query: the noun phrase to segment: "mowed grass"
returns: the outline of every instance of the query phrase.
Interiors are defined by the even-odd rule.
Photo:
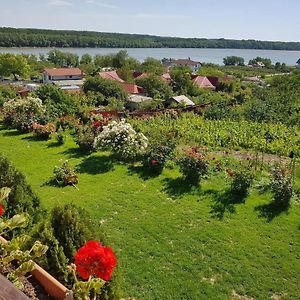
[[[59,146],[54,141],[37,141],[30,139],[30,134],[20,135],[14,131],[1,129],[0,134],[0,151],[21,171],[25,174],[29,183],[41,199],[43,205],[49,210],[56,205],[70,202],[85,208],[93,218],[101,221],[109,243],[115,250],[124,280],[123,287],[125,296],[132,296],[139,299],[238,299],[239,294],[257,299],[300,299],[300,206],[295,202],[287,213],[269,214],[269,218],[261,216],[262,208],[270,202],[271,196],[267,193],[261,195],[253,189],[245,204],[228,205],[223,201],[227,184],[222,176],[215,176],[203,181],[200,189],[190,189],[185,186],[177,170],[167,170],[157,177],[146,178],[141,168],[120,164],[111,160],[108,153],[95,153],[91,155],[83,155],[70,136],[65,145]],[[73,187],[59,188],[50,183],[54,166],[60,164],[59,159],[68,159],[71,165],[77,168],[79,177],[78,190]]]

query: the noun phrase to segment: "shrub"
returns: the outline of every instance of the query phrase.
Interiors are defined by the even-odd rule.
[[[55,166],[54,171],[54,177],[56,181],[60,184],[67,185],[74,185],[78,183],[78,178],[74,170],[69,164],[67,160],[63,162],[61,166]]]
[[[174,151],[176,147],[176,143],[174,137],[170,134],[166,136],[165,140],[161,141],[162,142],[157,141],[152,143],[148,148],[148,150],[145,155],[144,164],[145,167],[148,167],[151,172],[157,173],[161,173],[164,167],[166,162],[174,157]]]
[[[30,214],[29,225],[36,224],[43,214],[43,211],[41,207],[39,198],[34,194],[30,186],[26,182],[24,175],[15,169],[6,158],[0,156],[0,187],[10,187],[11,191],[8,198],[7,204],[5,209],[7,217],[11,217],[16,214],[21,213],[27,213],[29,216]]]
[[[62,116],[75,114],[79,109],[79,103],[78,98],[74,95],[68,94],[59,87],[55,85],[49,84],[44,84],[39,87],[34,93],[41,99],[43,103],[47,108],[48,113],[49,113],[51,118],[61,117]]]
[[[134,160],[141,157],[144,153],[148,145],[148,140],[142,133],[138,133],[132,128],[130,124],[125,122],[125,120],[121,120],[120,122],[114,121],[103,127],[103,131],[95,138],[94,144],[94,148],[97,149],[110,150],[122,160]]]
[[[41,99],[28,97],[23,99],[13,99],[5,102],[3,106],[4,110],[4,123],[8,126],[12,128],[19,129],[17,130],[28,132],[32,130],[32,125],[35,123],[44,123],[45,117],[45,108],[42,103]]]
[[[61,282],[67,284],[68,279],[67,278],[67,270],[68,260],[65,255],[63,249],[62,245],[60,245],[58,241],[54,235],[52,227],[48,221],[44,221],[37,226],[31,236],[31,242],[37,240],[41,241],[44,244],[48,246],[48,250],[41,260],[41,265],[52,275]]]
[[[64,131],[68,129],[73,129],[77,127],[79,123],[78,119],[70,115],[67,115],[60,118],[56,121],[56,127],[59,128],[59,127]]]
[[[251,171],[247,170],[241,170],[236,172],[230,171],[232,170],[227,170],[228,175],[230,176],[232,180],[231,182],[230,191],[233,195],[238,196],[242,198],[246,197],[248,195],[249,189],[253,181],[254,177],[253,173]]]
[[[286,168],[278,166],[275,166],[272,171],[272,176],[270,184],[270,186],[273,196],[273,201],[279,206],[287,208],[290,204],[290,201],[292,197],[293,193],[292,175],[290,171]]]
[[[47,140],[52,136],[50,135],[56,131],[55,125],[53,123],[49,123],[45,125],[37,124],[39,123],[33,123],[32,127],[34,135],[39,139],[46,140]]]
[[[72,204],[68,204],[63,206],[58,206],[53,209],[51,213],[51,226],[52,226],[54,235],[62,246],[65,254],[68,259],[72,260],[76,250],[80,248],[86,242],[91,239],[98,238],[95,235],[95,226],[87,215],[87,214],[83,209],[79,208]]]
[[[105,118],[100,115],[95,115],[90,118],[90,119],[87,124],[78,126],[76,132],[76,142],[81,149],[85,150],[90,151],[94,150],[94,141],[97,135],[99,135],[103,128],[108,123],[108,119]]]
[[[193,147],[185,151],[185,153],[182,157],[177,160],[179,165],[180,170],[182,173],[185,180],[190,182],[192,184],[198,184],[200,177],[208,173],[208,170],[209,164],[204,154],[199,152],[199,150],[197,147]]]
[[[66,140],[66,136],[63,134],[62,130],[59,129],[56,136],[56,140],[59,145],[60,145],[64,144]]]

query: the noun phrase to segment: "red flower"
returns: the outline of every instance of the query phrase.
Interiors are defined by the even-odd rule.
[[[2,204],[0,204],[0,218],[4,213],[4,205]]]
[[[151,165],[155,165],[159,162],[158,161],[153,159],[152,161],[151,159]]]
[[[88,241],[84,246],[79,249],[75,255],[75,264],[80,275],[83,279],[87,279],[91,276],[94,275],[106,281],[110,279],[114,268],[116,265],[116,259],[112,249],[109,247],[105,247],[100,244],[100,242],[94,241]]]

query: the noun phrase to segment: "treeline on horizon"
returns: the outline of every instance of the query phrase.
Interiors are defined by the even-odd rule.
[[[0,47],[62,47],[60,48],[74,47],[85,48],[83,47],[101,48],[99,47],[108,48],[218,48],[241,49],[254,49],[277,50],[300,50],[300,42],[261,41],[255,40],[242,40],[222,39],[188,38],[166,37],[147,35],[133,34],[107,33],[87,31],[56,30],[42,29],[32,29],[14,28],[0,27]]]

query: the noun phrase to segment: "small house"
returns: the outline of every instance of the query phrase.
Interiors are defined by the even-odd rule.
[[[193,76],[192,79],[195,85],[196,85],[201,88],[210,89],[212,90],[216,88],[215,87],[207,77],[203,76]]]
[[[300,58],[296,63],[296,66],[299,70],[300,68]]]
[[[78,68],[46,68],[45,70],[44,68],[43,79],[43,83],[52,83],[60,85],[59,83],[63,81],[71,81],[76,82],[76,84],[82,85],[83,83],[83,79],[84,73]]]
[[[166,59],[163,61],[163,65],[167,68],[169,69],[175,66],[185,66],[189,67],[192,71],[192,72],[196,73],[200,68],[201,67],[201,63],[196,61],[194,61],[189,58],[187,59]]]
[[[128,109],[133,110],[140,109],[146,102],[146,104],[150,104],[150,103],[153,99],[150,97],[145,96],[141,95],[130,95],[128,98],[127,105]]]
[[[168,107],[172,105],[173,104],[177,104],[181,105],[185,107],[190,107],[195,106],[195,103],[188,98],[184,95],[179,95],[181,96],[176,96],[172,97],[168,100],[165,102],[165,106]]]

